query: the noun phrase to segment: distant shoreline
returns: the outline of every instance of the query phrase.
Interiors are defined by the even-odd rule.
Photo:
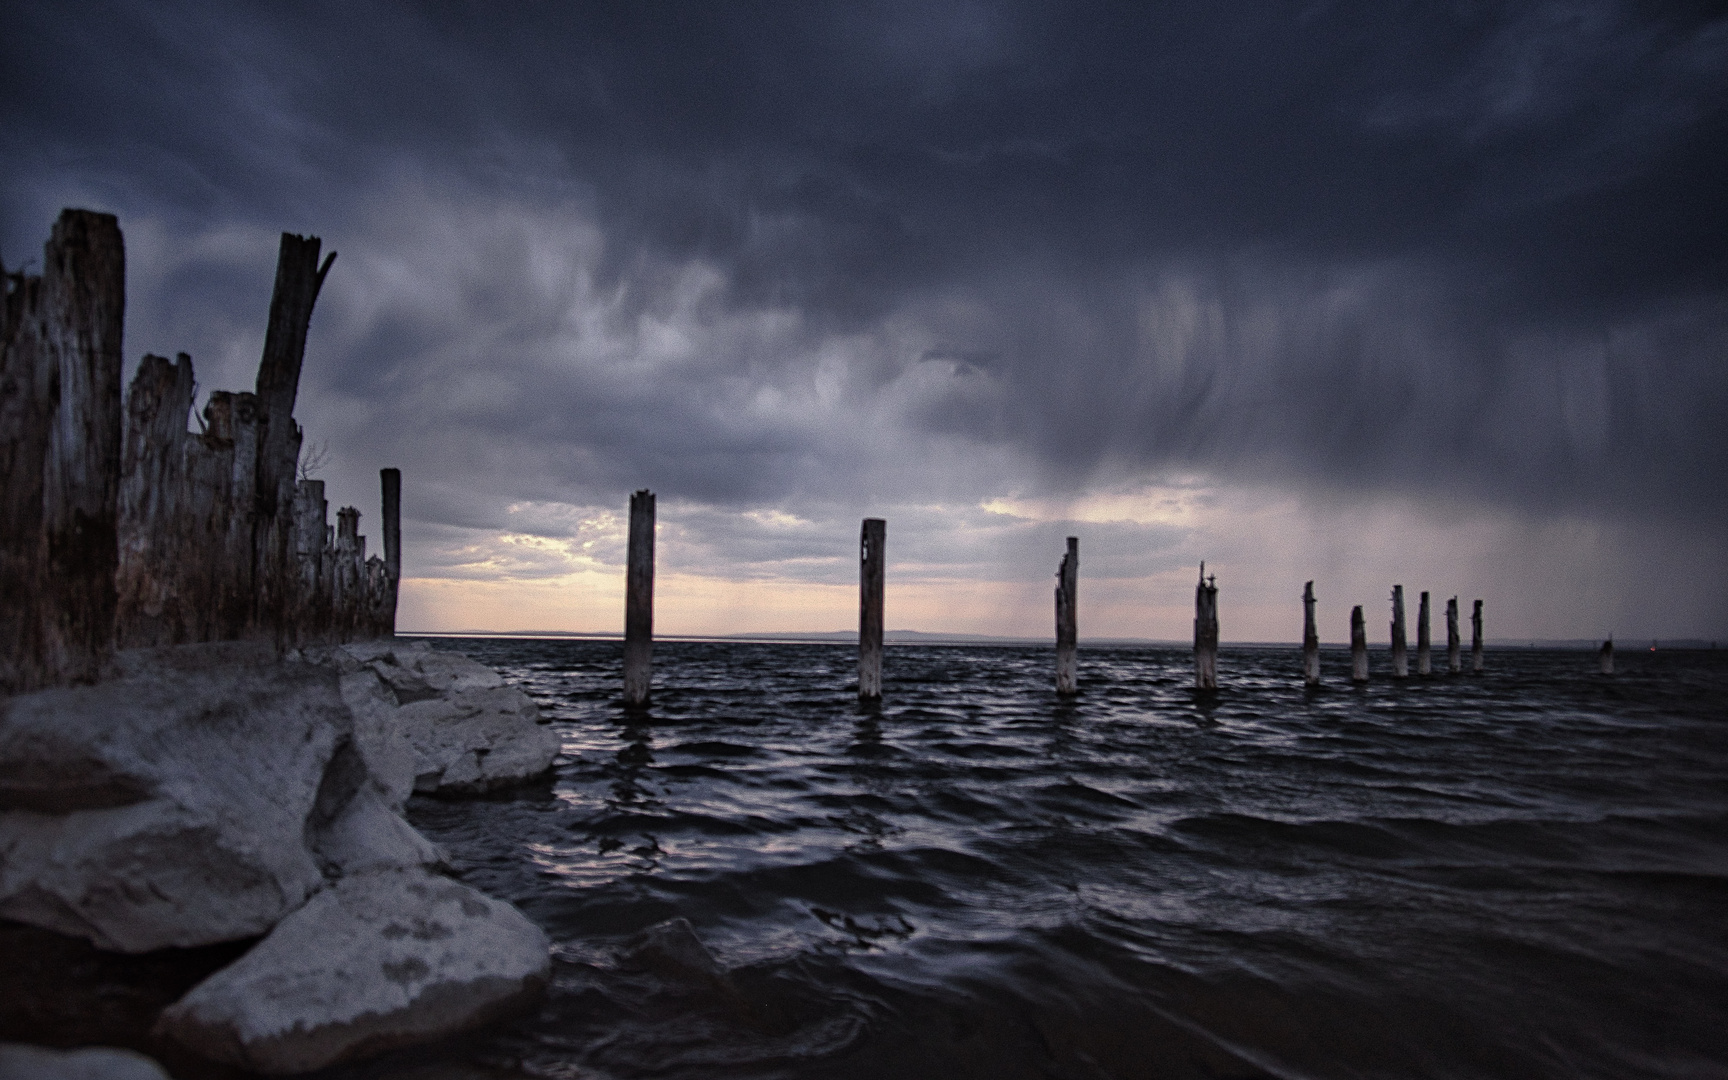
[[[725,635],[656,634],[657,641],[681,642],[856,645],[856,631],[834,631],[830,632],[752,633]],[[1026,647],[1054,646],[1053,638],[1030,638],[895,630],[884,633],[885,644]],[[469,630],[457,631],[426,631],[398,630],[397,637],[623,641],[622,632],[587,632],[540,630],[500,631]],[[1489,639],[1484,646],[1495,651],[1522,650],[1594,651],[1601,646],[1602,639]],[[1192,641],[1179,640],[1127,638],[1080,638],[1079,647],[1192,649]],[[1719,643],[1705,639],[1655,639],[1655,648],[1662,650],[1714,650]],[[1236,649],[1300,649],[1301,642],[1223,641],[1221,647]],[[1616,645],[1628,652],[1648,651],[1648,639],[1620,639]],[[1323,651],[1349,651],[1349,642],[1321,642]],[[1386,643],[1370,643],[1370,653],[1386,653],[1391,647]],[[1434,649],[1434,656],[1444,657],[1444,645]]]

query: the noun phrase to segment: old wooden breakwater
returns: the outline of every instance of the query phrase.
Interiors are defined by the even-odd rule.
[[[113,215],[66,209],[51,230],[39,276],[0,271],[5,293],[0,308],[0,490],[0,693],[95,680],[115,648],[243,639],[271,641],[280,649],[392,635],[400,574],[400,473],[381,471],[384,555],[368,557],[357,510],[343,507],[334,530],[328,524],[323,482],[296,475],[303,435],[293,416],[312,308],[336,254],[321,258],[319,238],[282,235],[261,363],[253,392],[211,392],[197,433],[187,430],[195,384],[191,357],[144,356],[123,401],[121,387],[125,268],[123,236]]]

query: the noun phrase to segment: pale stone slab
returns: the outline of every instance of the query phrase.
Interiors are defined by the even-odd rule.
[[[337,749],[348,742],[350,721],[331,671],[304,664],[248,663],[245,651],[233,646],[189,646],[130,657],[121,677],[94,686],[52,689],[15,697],[0,706],[0,916],[89,939],[98,947],[127,952],[205,944],[262,934],[325,882],[324,868],[307,845],[307,829]]]
[[[394,811],[388,792],[370,772],[332,669],[309,664],[277,662],[268,648],[226,642],[120,653],[113,680],[93,686],[39,691],[0,702],[0,916],[87,939],[101,948],[125,952],[200,945],[262,935],[329,880],[365,868],[441,864],[443,855]]]
[[[256,1071],[277,1074],[308,1071],[404,1045],[435,1039],[482,1024],[531,1000],[544,988],[550,973],[549,943],[543,932],[512,907],[454,881],[419,870],[394,870],[351,876],[320,893],[238,961],[198,985],[162,1014],[157,1031],[208,1057]]]

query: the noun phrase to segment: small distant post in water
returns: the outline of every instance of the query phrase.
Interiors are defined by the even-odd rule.
[[[1058,583],[1055,592],[1056,640],[1056,679],[1057,693],[1063,695],[1077,694],[1077,609],[1078,537],[1067,537],[1067,549],[1057,572]]]
[[[861,533],[861,560],[858,688],[860,701],[878,701],[882,695],[882,665],[883,655],[885,572],[885,519],[863,519]]]
[[[1203,561],[1200,566],[1200,577],[1196,593],[1195,641],[1196,687],[1200,689],[1215,689],[1217,685],[1217,652],[1219,636],[1215,575],[1207,578]]]
[[[1394,679],[1402,679],[1408,676],[1407,643],[1403,590],[1402,585],[1394,585],[1392,594],[1393,614],[1391,626],[1391,650],[1393,670],[1392,674]]]
[[[1601,675],[1614,675],[1614,649],[1613,640],[1611,636],[1601,644],[1598,654],[1599,668]]]
[[[1449,674],[1458,674],[1462,671],[1460,639],[1458,624],[1459,614],[1457,596],[1448,600],[1446,614],[1448,669]]]
[[[627,583],[624,660],[624,701],[626,706],[643,706],[649,702],[651,677],[654,558],[655,496],[650,490],[641,489],[631,495],[627,564]]]
[[[1419,598],[1417,674],[1427,677],[1432,674],[1431,653],[1430,606],[1430,595],[1428,591],[1422,591]]]
[[[1481,673],[1484,667],[1483,648],[1483,619],[1482,615],[1483,603],[1482,599],[1476,599],[1474,603],[1473,612],[1471,620],[1473,632],[1472,643],[1472,669],[1474,673]]]
[[[1369,678],[1367,640],[1365,621],[1362,605],[1353,606],[1351,617],[1352,683],[1366,683]]]
[[[1320,684],[1319,638],[1316,625],[1315,608],[1317,600],[1313,591],[1313,583],[1310,579],[1306,584],[1302,599],[1304,606],[1304,661],[1305,685],[1314,686]]]

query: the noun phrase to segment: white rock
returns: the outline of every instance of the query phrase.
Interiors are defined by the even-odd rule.
[[[522,692],[508,685],[501,674],[456,653],[433,649],[425,642],[380,641],[349,644],[331,650],[324,660],[342,671],[342,693],[355,718],[355,738],[389,805],[399,810],[410,793],[475,794],[531,779],[548,771],[561,746],[556,733],[540,723],[538,706]]]
[[[386,804],[372,785],[358,789],[329,821],[309,831],[308,843],[330,877],[338,877],[382,869],[421,866],[445,866],[449,862],[444,852],[416,830],[398,813]]]
[[[425,647],[414,649],[399,649],[394,654],[398,664],[413,671],[438,692],[482,690],[502,687],[507,684],[501,674],[458,653]]]
[[[157,1031],[210,1058],[260,1072],[280,1074],[307,1071],[474,1027],[528,1002],[544,988],[550,972],[549,944],[543,932],[509,905],[427,872],[398,870],[350,876],[320,893],[243,957],[198,985],[160,1015]]]
[[[58,1050],[22,1044],[0,1043],[0,1080],[171,1080],[159,1064],[144,1055],[125,1049],[105,1047],[91,1047],[72,1050]]]
[[[361,868],[438,863],[442,854],[392,811],[352,736],[353,723],[330,668],[276,661],[268,648],[228,643],[122,653],[114,679],[91,687],[64,688],[13,697],[0,706],[0,916],[85,938],[102,948],[127,952],[206,944],[263,934],[331,878]]]
[[[307,825],[337,747],[347,741],[350,722],[331,672],[310,665],[267,662],[268,654],[237,648],[194,646],[126,658],[121,677],[90,687],[62,688],[13,697],[0,708],[0,916],[87,938],[100,947],[128,952],[204,944],[262,934],[324,883],[323,867],[306,844]]]
[[[416,758],[411,745],[396,723],[397,701],[391,690],[369,666],[340,676],[341,695],[353,718],[353,736],[385,804],[395,810],[401,810],[414,789]]]
[[[538,708],[532,700],[514,687],[503,687],[450,691],[447,697],[411,703],[396,710],[396,725],[414,750],[415,791],[443,793],[477,793],[533,778],[548,771],[561,745],[555,732],[538,722]]]

